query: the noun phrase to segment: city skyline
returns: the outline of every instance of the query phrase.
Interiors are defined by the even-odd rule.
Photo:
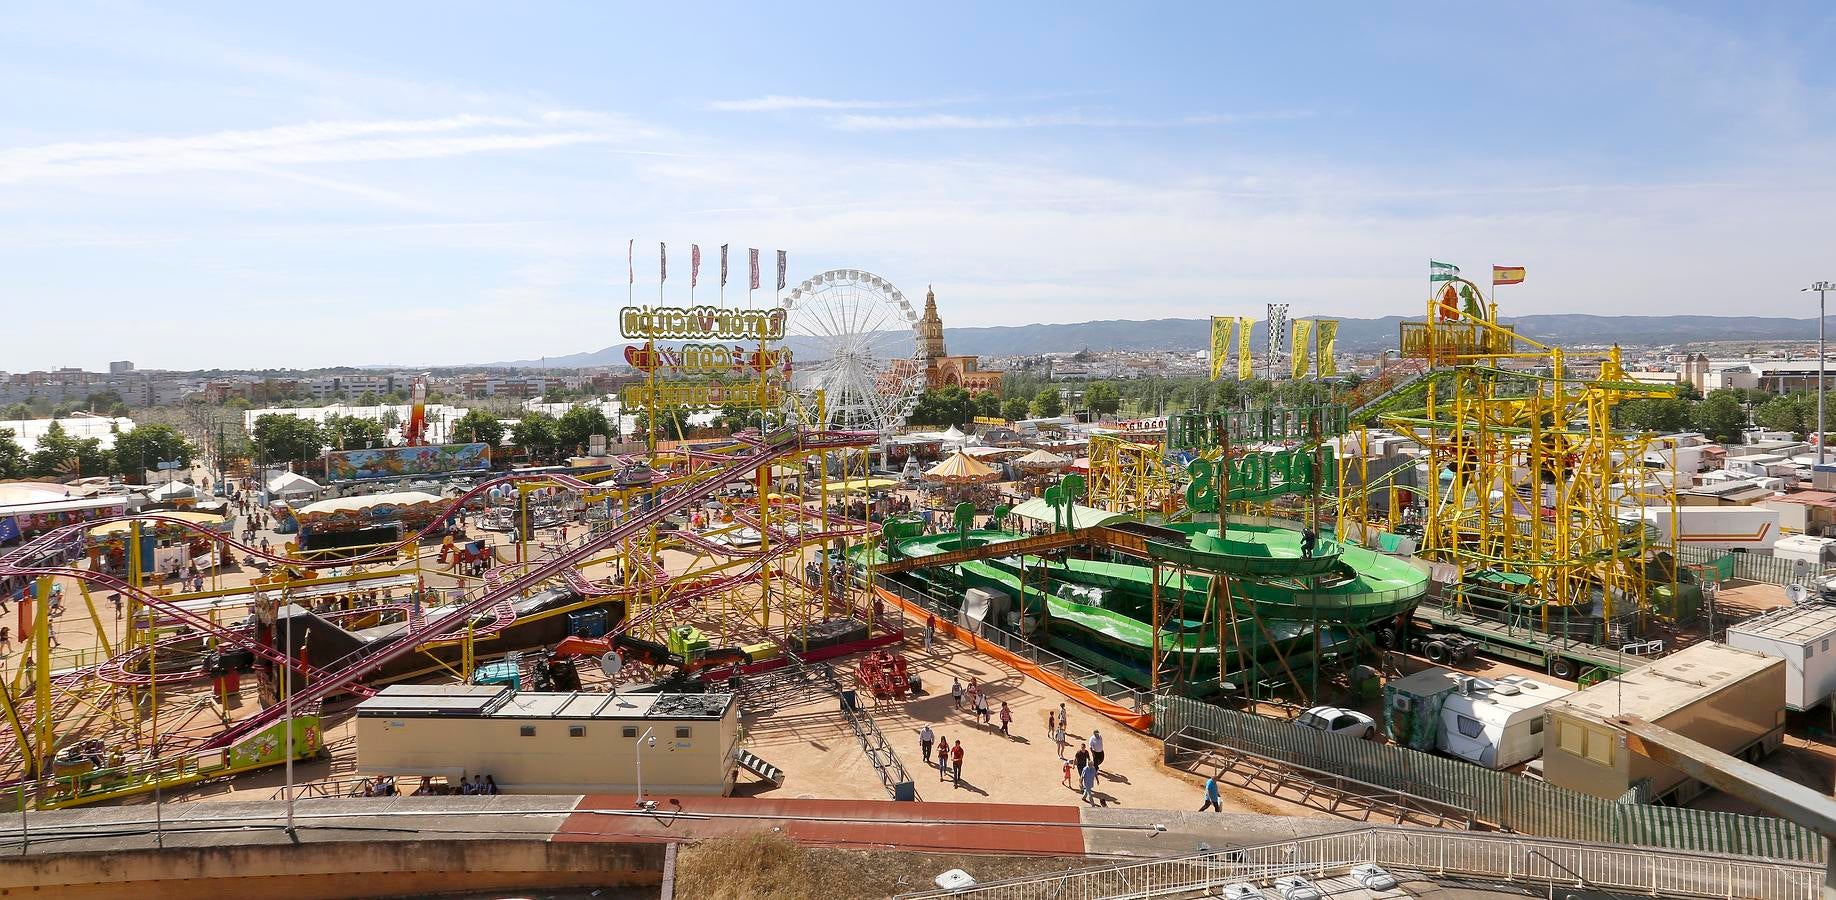
[[[17,341],[5,368],[15,371],[133,359],[149,368],[458,364],[579,352],[618,343],[616,309],[626,301],[625,241],[636,239],[637,302],[656,302],[657,242],[677,251],[666,299],[687,304],[688,245],[703,247],[701,302],[714,300],[713,255],[720,244],[790,252],[790,282],[830,267],[869,268],[913,293],[934,282],[952,327],[1259,313],[1269,299],[1295,303],[1296,313],[1364,317],[1415,313],[1431,255],[1479,272],[1492,263],[1527,266],[1528,280],[1500,292],[1506,315],[1558,313],[1814,315],[1795,290],[1826,271],[1817,198],[1829,194],[1831,77],[1812,54],[1836,35],[1836,17],[1806,3],[1734,11],[1704,5],[1584,4],[1479,13],[1455,5],[1382,12],[1345,4],[1303,16],[1256,8],[1202,9],[1172,21],[1095,13],[1065,22],[1028,7],[907,10],[805,7],[791,15],[739,6],[680,11],[555,5],[518,15],[483,6],[367,8],[336,4],[299,11],[203,5],[182,14],[131,6],[32,6],[11,10],[0,43],[0,75],[19,88],[0,98],[0,281]]]

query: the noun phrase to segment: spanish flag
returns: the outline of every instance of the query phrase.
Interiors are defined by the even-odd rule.
[[[1525,278],[1525,267],[1510,267],[1493,265],[1493,285],[1505,285],[1522,283]]]

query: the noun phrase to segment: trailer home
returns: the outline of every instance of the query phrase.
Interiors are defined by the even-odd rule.
[[[1385,725],[1392,740],[1415,749],[1439,751],[1489,768],[1502,769],[1521,764],[1543,754],[1545,705],[1573,693],[1570,689],[1516,675],[1484,680],[1442,668],[1430,668],[1391,682],[1385,686]]]

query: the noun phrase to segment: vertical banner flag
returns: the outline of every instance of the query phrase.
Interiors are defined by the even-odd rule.
[[[750,277],[749,286],[750,291],[758,289],[760,285],[759,250],[749,248]]]
[[[1235,317],[1212,316],[1211,320],[1210,359],[1210,380],[1215,381],[1219,380],[1229,356],[1233,340],[1232,331],[1237,321]]]
[[[666,243],[660,242],[660,284],[667,282],[667,254]]]
[[[1243,317],[1239,319],[1238,340],[1238,380],[1247,381],[1253,377],[1253,365],[1251,349],[1251,334],[1254,321],[1253,317]]]
[[[1525,276],[1525,267],[1510,267],[1493,265],[1493,286],[1523,283]]]
[[[782,290],[786,287],[787,265],[787,252],[783,250],[777,250],[777,277],[776,290]]]
[[[1267,304],[1266,364],[1270,377],[1274,377],[1278,369],[1283,366],[1287,358],[1288,318],[1288,304]]]
[[[722,244],[720,250],[720,285],[723,289],[728,281],[728,244]]]
[[[1293,337],[1291,357],[1291,377],[1297,379],[1305,377],[1312,361],[1312,353],[1310,345],[1310,339],[1313,321],[1305,319],[1293,321]]]
[[[629,239],[627,259],[628,265],[628,284],[634,284],[635,280],[635,276],[633,262],[633,258],[635,239]]]
[[[1336,333],[1339,326],[1339,320],[1321,319],[1316,322],[1316,340],[1318,345],[1317,364],[1317,373],[1320,378],[1336,376]]]
[[[1430,260],[1430,283],[1456,280],[1459,275],[1459,268],[1451,264]]]
[[[701,256],[698,244],[691,244],[691,291],[698,285],[698,274]]]

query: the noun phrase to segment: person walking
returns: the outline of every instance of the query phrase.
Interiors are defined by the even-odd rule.
[[[1220,792],[1215,772],[1207,780],[1204,786],[1204,802],[1199,811],[1211,810],[1222,813]]]
[[[1010,733],[1010,725],[1012,721],[1012,715],[1008,702],[1002,701],[999,714],[1000,727],[1002,734],[1006,735]]]
[[[963,748],[963,743],[960,739],[952,749],[952,759],[953,787],[960,787],[964,753]]]
[[[1089,741],[1089,746],[1092,764],[1100,771],[1104,758],[1103,740],[1097,729],[1093,728]]]
[[[1055,711],[1048,710],[1047,735],[1048,740],[1052,740],[1056,734],[1057,730],[1056,715]]]
[[[1081,770],[1082,799],[1087,803],[1095,806],[1096,800],[1094,793],[1094,789],[1097,779],[1097,770],[1094,764],[1088,764]]]
[[[1060,759],[1065,759],[1065,751],[1068,743],[1066,730],[1063,722],[1059,722],[1054,737],[1057,747],[1058,755]]]
[[[961,710],[963,706],[964,688],[960,680],[953,677],[951,692],[955,705],[956,709]]]
[[[927,653],[932,650],[936,628],[936,618],[934,613],[928,615],[923,637],[923,648]]]
[[[1073,767],[1071,762],[1067,760],[1062,762],[1062,774],[1061,783],[1064,787],[1069,788],[1073,786]]]
[[[985,693],[979,690],[975,694],[975,711],[982,724],[987,725],[990,719],[989,702]]]
[[[1068,711],[1066,703],[1061,701],[1058,711],[1058,719],[1059,723],[1062,728],[1068,728]]]
[[[938,747],[936,761],[940,782],[945,780],[949,777],[951,744],[946,737],[942,739]]]
[[[918,737],[924,762],[928,765],[931,760],[931,755],[934,738],[934,734],[931,727],[927,724],[918,732]]]
[[[1079,749],[1072,758],[1076,770],[1080,772],[1088,763],[1090,759],[1090,755],[1088,749],[1081,743]]]

